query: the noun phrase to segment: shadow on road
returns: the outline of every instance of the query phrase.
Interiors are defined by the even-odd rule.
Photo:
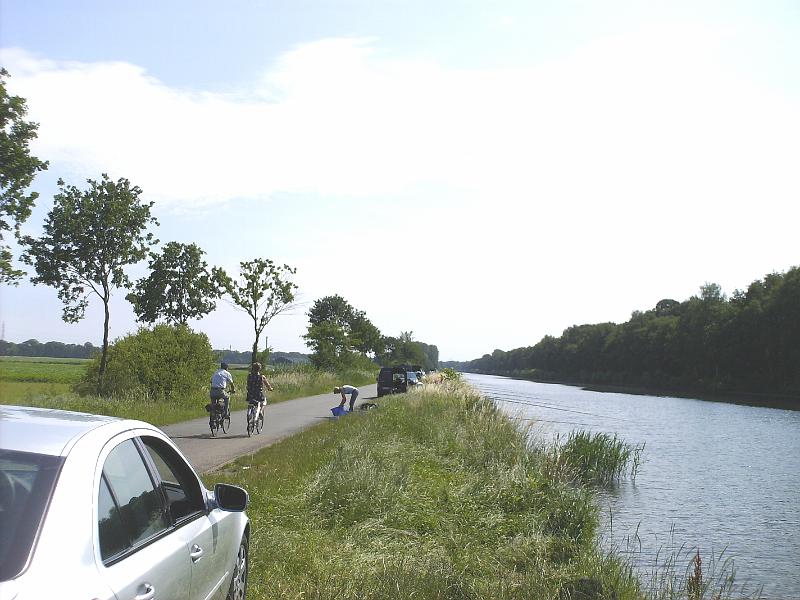
[[[174,435],[170,437],[173,439],[203,439],[214,440],[235,439],[246,438],[248,437],[246,433],[236,435],[228,434],[222,434],[217,436],[213,436],[209,433],[202,433],[204,434],[184,435]]]

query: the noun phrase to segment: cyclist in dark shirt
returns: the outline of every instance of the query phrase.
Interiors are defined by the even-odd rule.
[[[259,403],[262,411],[266,402],[266,390],[273,391],[273,388],[265,375],[261,374],[262,366],[260,363],[256,362],[251,365],[251,371],[247,379],[247,400],[248,404]]]

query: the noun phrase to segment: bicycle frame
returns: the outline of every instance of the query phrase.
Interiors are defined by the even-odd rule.
[[[260,433],[263,426],[263,405],[259,402],[248,404],[247,417],[247,422],[246,427],[248,436],[252,435],[253,431]]]

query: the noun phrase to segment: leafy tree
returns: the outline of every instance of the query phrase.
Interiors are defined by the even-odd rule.
[[[357,355],[379,354],[383,348],[383,339],[379,331],[366,316],[365,312],[356,309],[339,294],[318,299],[309,312],[309,325],[307,333],[303,336],[308,346],[313,352],[311,359],[312,363],[319,368],[334,369],[351,364]]]
[[[386,351],[380,358],[381,364],[390,365],[420,365],[426,368],[430,368],[436,365],[428,365],[428,358],[423,348],[422,344],[413,340],[413,332],[410,331],[406,332],[401,332],[400,336],[396,338],[392,337],[385,338]]]
[[[434,345],[418,342],[426,356],[426,360],[422,363],[426,370],[437,368],[439,361],[439,354],[438,347]]]
[[[203,386],[207,384],[216,362],[209,340],[205,334],[194,332],[185,325],[173,325],[159,324],[151,329],[145,328],[115,341],[109,349],[107,368],[103,381],[102,394],[115,395],[123,393],[138,394],[143,399],[158,401],[180,401],[198,393]],[[83,384],[79,384],[78,391],[91,392],[100,367],[100,361],[96,359],[89,364]]]
[[[265,328],[274,317],[289,310],[294,307],[295,291],[298,287],[288,278],[297,271],[287,265],[279,266],[269,259],[257,259],[247,262],[240,262],[239,280],[233,280],[222,269],[216,268],[212,271],[214,276],[234,302],[235,306],[247,313],[253,322],[255,340],[252,347],[251,362],[256,362],[260,337]]]
[[[0,67],[0,283],[11,283],[16,284],[24,273],[11,265],[12,256],[9,247],[4,244],[4,233],[13,229],[15,235],[18,239],[20,226],[30,215],[31,209],[38,195],[35,191],[25,195],[25,190],[30,186],[36,173],[46,169],[48,164],[31,155],[28,146],[31,141],[37,137],[38,124],[24,121],[27,111],[25,99],[18,96],[10,96],[7,92],[4,78],[8,76],[8,72]]]
[[[161,254],[150,253],[150,275],[137,281],[134,290],[126,296],[132,304],[139,321],[153,323],[163,318],[167,323],[185,325],[189,319],[197,319],[211,312],[216,306],[215,299],[221,296],[218,283],[209,270],[207,264],[203,259],[204,251],[194,244],[187,245],[176,242],[169,242],[163,248]]]
[[[59,178],[60,193],[54,197],[54,205],[45,222],[43,235],[38,240],[26,235],[23,241],[28,247],[22,259],[35,267],[36,275],[30,280],[35,284],[44,284],[57,288],[59,297],[64,305],[62,318],[65,322],[74,323],[83,319],[91,294],[99,297],[104,307],[103,344],[97,376],[96,389],[100,394],[107,361],[110,313],[109,306],[112,288],[129,285],[129,279],[122,268],[143,260],[147,255],[148,248],[157,242],[147,228],[158,221],[151,215],[152,202],[143,202],[140,198],[142,190],[123,177],[114,183],[103,173],[101,181],[87,180],[89,190],[81,190],[74,186],[68,186]]]

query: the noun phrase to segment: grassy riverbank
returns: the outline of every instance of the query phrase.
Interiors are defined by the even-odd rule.
[[[157,425],[166,425],[206,415],[207,390],[200,390],[177,402],[155,401],[139,393],[125,393],[109,397],[90,395],[80,395],[72,391],[74,385],[81,382],[90,360],[16,357],[0,357],[0,404],[31,406],[69,410],[144,420]],[[275,369],[267,374],[275,390],[269,394],[270,402],[279,402],[295,398],[332,391],[334,386],[346,383],[358,386],[374,382],[377,370],[355,370],[338,373],[319,371],[307,364]],[[232,369],[238,392],[233,397],[232,410],[245,409],[246,369]]]
[[[519,427],[463,383],[445,383],[414,393],[381,399],[379,408],[322,424],[207,476],[208,482],[224,480],[245,486],[250,491],[252,528],[250,597],[298,599],[475,598],[639,598],[639,582],[624,562],[600,550],[596,541],[598,517],[591,490],[581,481],[605,481],[602,464],[616,474],[626,469],[613,456],[606,461],[607,439],[580,439],[571,453],[559,447],[532,445]],[[598,460],[585,460],[587,450]]]

